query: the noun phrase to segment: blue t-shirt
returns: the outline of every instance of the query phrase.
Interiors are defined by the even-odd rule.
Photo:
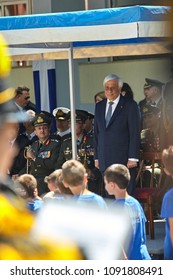
[[[166,218],[165,228],[166,236],[165,234],[164,247],[164,258],[168,260],[173,260],[173,246],[171,241],[170,232],[170,228],[169,221],[168,219],[172,217],[173,219],[173,188],[172,188],[166,192],[163,198],[161,210],[161,217]]]
[[[43,204],[44,202],[41,200],[36,199],[30,202],[27,202],[27,206],[29,210],[33,212],[37,212]]]
[[[96,194],[91,192],[90,194],[82,195],[74,195],[73,198],[77,200],[78,204],[83,205],[89,205],[98,206],[98,207],[103,209],[107,209],[107,205],[104,199],[100,196]]]
[[[146,244],[146,233],[145,228],[146,218],[142,207],[138,201],[134,198],[130,196],[127,198],[116,199],[113,203],[115,205],[119,207],[123,207],[123,209],[128,216],[129,216],[131,223],[132,232],[131,237],[126,253],[129,260],[150,260],[151,258],[148,252]]]

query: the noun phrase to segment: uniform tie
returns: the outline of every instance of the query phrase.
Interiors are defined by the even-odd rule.
[[[113,102],[109,102],[108,104],[109,104],[108,110],[106,116],[105,121],[106,119],[106,127],[107,127],[111,118],[112,114],[112,108]]]

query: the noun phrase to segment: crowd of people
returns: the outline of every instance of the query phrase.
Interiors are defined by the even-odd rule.
[[[77,159],[72,159],[71,113],[70,108],[58,107],[51,112],[41,111],[37,113],[35,105],[30,102],[30,89],[25,86],[20,86],[13,92],[5,83],[10,71],[10,64],[8,60],[0,73],[4,85],[0,89],[0,132],[2,136],[0,142],[0,150],[1,154],[0,163],[0,195],[7,192],[15,193],[23,200],[26,207],[26,213],[36,215],[48,201],[53,200],[60,203],[69,200],[76,201],[76,205],[93,205],[104,211],[108,211],[110,206],[121,208],[128,217],[131,230],[129,236],[129,242],[122,248],[127,259],[151,259],[146,244],[146,236],[145,227],[146,219],[143,207],[135,197],[135,193],[137,185],[136,178],[140,160],[140,151],[163,153],[163,162],[167,175],[171,180],[168,188],[171,188],[173,174],[172,167],[172,160],[171,134],[169,116],[172,112],[169,108],[170,103],[166,101],[171,92],[167,87],[163,94],[164,83],[153,79],[145,78],[144,91],[145,99],[137,104],[133,91],[128,83],[123,82],[122,78],[114,74],[110,74],[103,79],[103,90],[94,96],[95,106],[94,114],[85,110],[75,109]],[[166,220],[165,259],[173,259],[173,225],[171,213],[172,189],[164,194],[163,204],[160,213]],[[80,259],[84,257],[77,249],[72,256]],[[54,118],[56,122],[56,131],[51,130]],[[144,176],[144,186],[148,178]],[[151,164],[147,161],[146,165]],[[159,168],[159,162],[156,167]]]

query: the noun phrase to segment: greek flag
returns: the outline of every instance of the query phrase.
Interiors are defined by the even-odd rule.
[[[55,68],[55,61],[49,60],[43,60],[41,61],[33,61],[33,72],[34,86],[35,96],[36,106],[36,110],[39,111],[43,110],[52,113],[53,109],[57,107],[56,104],[56,89]]]

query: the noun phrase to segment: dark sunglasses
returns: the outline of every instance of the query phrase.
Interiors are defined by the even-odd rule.
[[[23,98],[26,100],[30,99],[29,95],[28,97]]]

